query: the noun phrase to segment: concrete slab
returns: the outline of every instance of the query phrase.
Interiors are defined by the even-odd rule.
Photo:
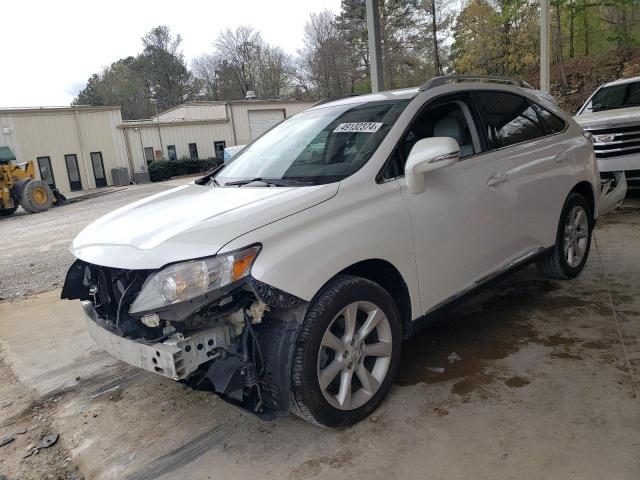
[[[401,373],[388,399],[370,419],[348,430],[324,431],[292,417],[265,423],[206,393],[192,392],[169,380],[114,362],[93,348],[83,329],[79,304],[57,300],[55,291],[21,302],[0,305],[0,344],[7,364],[36,400],[56,398],[45,418],[61,436],[61,444],[85,476],[91,479],[323,478],[544,479],[636,479],[640,468],[640,401],[638,397],[640,361],[640,206],[638,202],[601,221],[596,232],[596,244],[583,275],[572,281],[556,282],[541,278],[533,268],[527,268],[451,311],[447,321],[431,326],[405,344]],[[450,364],[448,358],[454,351],[462,359]],[[429,367],[443,367],[444,373],[434,373]]]

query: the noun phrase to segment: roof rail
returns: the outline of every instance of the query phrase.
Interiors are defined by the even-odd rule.
[[[446,75],[448,76],[440,76],[432,78],[421,86],[419,90],[423,91],[443,85],[450,82],[480,82],[495,83],[519,86],[519,87],[533,89],[533,88],[530,84],[523,80],[513,79],[504,77],[488,76]]]
[[[362,95],[358,93],[352,93],[350,94],[337,95],[333,96],[327,97],[315,103],[310,107],[308,108],[311,108],[327,103],[347,98]]]

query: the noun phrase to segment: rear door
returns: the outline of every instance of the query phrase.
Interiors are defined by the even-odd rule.
[[[562,134],[567,126],[563,120],[523,96],[511,92],[478,90],[473,92],[473,97],[481,122],[481,132],[487,156],[491,156],[496,167],[490,174],[488,181],[493,189],[504,192],[511,203],[511,222],[505,225],[510,244],[506,248],[512,255],[506,262],[516,261],[554,243],[560,213],[566,196],[570,190],[574,177],[571,139]]]

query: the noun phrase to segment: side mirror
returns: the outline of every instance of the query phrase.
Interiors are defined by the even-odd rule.
[[[448,137],[433,137],[419,140],[413,147],[408,157],[405,167],[405,178],[408,189],[410,193],[420,193],[425,190],[424,181],[424,174],[431,171],[447,167],[455,163],[459,160],[460,152],[460,147],[455,139]]]

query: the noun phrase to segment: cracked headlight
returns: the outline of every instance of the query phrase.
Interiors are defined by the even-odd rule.
[[[157,272],[150,275],[145,281],[139,294],[131,306],[130,313],[136,313],[157,310],[178,303],[193,299],[231,284],[249,275],[252,265],[260,250],[259,244],[241,250],[208,258],[186,261],[170,265]]]

